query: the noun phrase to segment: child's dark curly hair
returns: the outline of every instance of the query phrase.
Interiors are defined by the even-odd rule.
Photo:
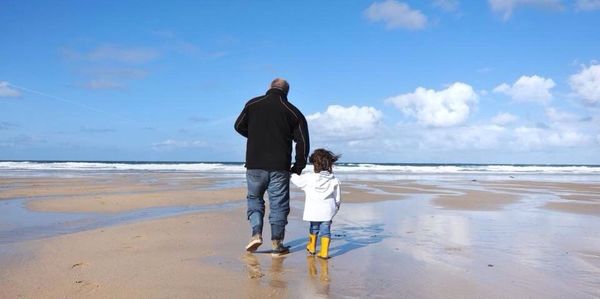
[[[309,162],[313,164],[315,174],[323,171],[327,171],[332,173],[332,167],[334,163],[342,156],[338,155],[332,153],[332,152],[325,149],[320,148],[315,150],[309,157]]]

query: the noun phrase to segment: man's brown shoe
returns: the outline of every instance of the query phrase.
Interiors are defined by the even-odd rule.
[[[282,256],[289,253],[289,248],[288,246],[284,246],[281,240],[272,240],[272,256],[275,257]]]
[[[262,238],[260,234],[256,234],[254,235],[253,235],[250,241],[246,247],[246,251],[251,252],[255,252],[260,245],[262,245]]]

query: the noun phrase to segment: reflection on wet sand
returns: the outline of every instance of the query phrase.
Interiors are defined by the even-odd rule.
[[[244,254],[242,258],[246,265],[247,272],[250,279],[256,279],[265,276],[261,269],[260,264],[258,260],[254,254],[248,252],[248,253]]]
[[[271,262],[271,268],[265,273],[250,267],[249,277],[257,277],[268,287],[291,296],[306,297],[336,297],[395,296],[417,298],[462,297],[498,297],[500,293],[508,297],[534,296],[553,298],[570,295],[583,298],[598,295],[600,287],[597,247],[600,243],[600,237],[593,228],[599,222],[597,217],[553,213],[538,208],[554,198],[523,194],[520,199],[495,210],[458,210],[437,207],[429,195],[417,196],[400,200],[361,204],[346,204],[332,224],[331,260],[323,260],[312,256],[304,257],[306,238],[300,237],[287,243],[292,249],[284,264],[276,260],[262,260],[264,264]],[[292,220],[289,236],[304,236],[305,228]],[[478,196],[467,196],[463,201],[481,201]],[[298,263],[301,257],[306,264],[304,273]],[[255,273],[267,274],[263,278]]]
[[[284,275],[285,271],[284,265],[283,263],[286,257],[276,257],[271,259],[272,261],[269,273],[269,285],[274,288],[286,289],[288,285]]]
[[[276,257],[270,258],[270,266],[265,272],[262,268],[257,254],[247,252],[242,257],[242,261],[245,263],[247,275],[250,280],[255,282],[259,286],[266,282],[265,287],[271,291],[271,293],[277,293],[286,292],[288,287],[288,280],[285,275],[288,270],[284,265],[284,261],[286,260],[286,256]]]
[[[329,260],[316,257],[310,255],[306,256],[306,272],[302,271],[294,271],[300,258],[299,253],[293,257],[295,259],[290,264],[286,264],[290,256],[284,257],[272,257],[269,255],[258,253],[245,253],[241,259],[244,262],[249,283],[248,288],[248,294],[252,296],[261,296],[266,294],[277,297],[283,296],[319,298],[328,298],[330,294],[330,285],[331,281],[329,265]],[[305,286],[302,288],[297,288],[301,285]]]
[[[307,261],[308,275],[310,283],[314,290],[314,294],[318,295],[329,296],[330,286],[329,267],[328,260],[319,258],[312,256],[307,256],[306,261]],[[317,271],[317,263],[319,267]]]

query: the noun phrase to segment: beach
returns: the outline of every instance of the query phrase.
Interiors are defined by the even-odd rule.
[[[422,173],[367,169],[363,172],[342,170],[339,174],[343,186],[342,207],[333,221],[331,259],[325,260],[306,255],[307,223],[302,220],[303,192],[291,187],[291,211],[284,242],[291,247],[291,253],[283,257],[270,256],[269,227],[265,225],[265,242],[256,253],[245,253],[244,248],[251,234],[245,215],[245,182],[242,166],[221,169],[185,170],[134,169],[65,171],[61,170],[3,170],[0,183],[0,298],[366,298],[598,298],[600,293],[600,177],[596,174],[551,174],[500,172],[450,174],[428,171]]]
[[[0,1],[0,299],[258,298],[561,299],[600,299],[600,0],[464,0],[274,1]],[[255,196],[264,190],[265,210]],[[256,235],[263,216],[262,236]]]

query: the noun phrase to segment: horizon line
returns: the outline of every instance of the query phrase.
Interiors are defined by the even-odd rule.
[[[413,165],[417,166],[424,165],[463,165],[508,166],[585,166],[600,167],[600,164],[567,164],[561,163],[557,164],[553,163],[480,163],[458,162],[339,162],[335,164],[368,164],[391,165]],[[81,163],[137,163],[141,164],[148,163],[148,164],[155,163],[167,164],[176,163],[192,164],[199,163],[215,163],[238,164],[243,164],[246,162],[240,161],[195,161],[187,160],[183,161],[163,160],[44,160],[40,159],[24,160],[19,159],[11,160],[4,160],[0,159],[0,162],[13,162],[60,163],[68,162]]]

